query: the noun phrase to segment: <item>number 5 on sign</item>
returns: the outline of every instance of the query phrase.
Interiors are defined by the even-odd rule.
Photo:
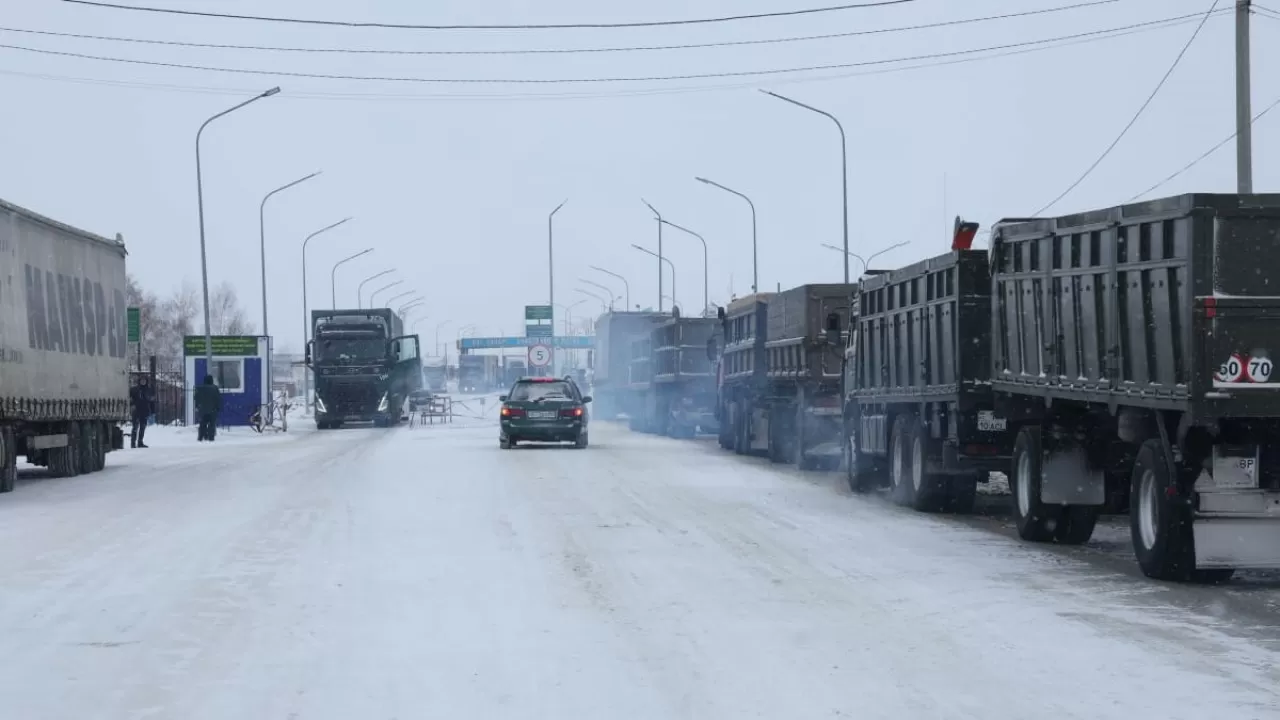
[[[1268,358],[1264,357],[1255,357],[1250,359],[1247,364],[1247,374],[1250,381],[1256,383],[1268,383],[1271,376],[1273,367],[1272,361]]]

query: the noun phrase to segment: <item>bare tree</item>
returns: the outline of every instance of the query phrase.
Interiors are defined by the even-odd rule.
[[[248,335],[254,333],[254,325],[248,318],[246,310],[240,305],[234,286],[227,282],[222,282],[210,293],[210,323],[213,334],[228,335]]]
[[[139,354],[137,344],[131,344],[130,357],[155,354],[161,335],[164,320],[159,301],[155,294],[145,291],[132,275],[126,275],[126,301],[128,307],[139,309],[139,335],[142,347]]]

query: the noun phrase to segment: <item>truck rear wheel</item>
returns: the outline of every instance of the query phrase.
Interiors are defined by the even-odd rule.
[[[17,477],[17,454],[16,439],[12,428],[3,426],[0,430],[0,493],[13,492]]]
[[[79,459],[82,436],[81,423],[72,420],[65,425],[64,430],[67,440],[67,444],[61,447],[49,448],[48,453],[48,468],[53,477],[72,477],[79,474]]]
[[[1133,546],[1141,570],[1149,577],[1162,580],[1212,583],[1228,581],[1234,573],[1233,569],[1196,569],[1192,509],[1186,498],[1187,487],[1181,487],[1176,472],[1168,466],[1160,440],[1150,439],[1141,446],[1132,472],[1130,493],[1131,503],[1130,521]]]
[[[942,510],[947,497],[945,479],[929,472],[929,459],[932,454],[930,445],[932,441],[924,424],[918,418],[911,429],[911,458],[910,467],[911,483],[909,504],[915,510],[923,512],[937,512]]]
[[[1041,500],[1040,488],[1041,484],[1042,458],[1041,427],[1036,426],[1026,426],[1019,430],[1015,444],[1010,479],[1010,488],[1013,494],[1015,522],[1019,536],[1024,540],[1034,542],[1050,542],[1053,538],[1055,525],[1058,519],[1058,508],[1047,507]]]
[[[98,448],[100,444],[97,423],[93,422],[80,423],[80,440],[77,460],[79,472],[83,474],[91,473],[100,470],[97,466]]]
[[[913,502],[910,461],[911,431],[914,424],[914,415],[899,415],[895,420],[891,434],[890,445],[890,474],[893,500],[898,504],[910,506]]]
[[[857,441],[854,435],[848,434],[845,439],[843,451],[846,477],[850,490],[855,493],[863,494],[873,491],[879,484],[879,475],[876,460],[858,451],[857,446]]]

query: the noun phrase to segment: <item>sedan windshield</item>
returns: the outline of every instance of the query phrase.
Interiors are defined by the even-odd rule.
[[[508,399],[513,401],[536,402],[544,400],[571,400],[577,398],[573,388],[566,382],[531,382],[527,383],[517,383]]]

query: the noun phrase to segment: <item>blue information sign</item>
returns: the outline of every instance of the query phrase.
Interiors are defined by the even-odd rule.
[[[474,337],[462,338],[459,345],[460,350],[471,350],[517,348],[549,344],[556,348],[569,349],[592,349],[594,345],[594,336],[555,336],[553,337]]]

